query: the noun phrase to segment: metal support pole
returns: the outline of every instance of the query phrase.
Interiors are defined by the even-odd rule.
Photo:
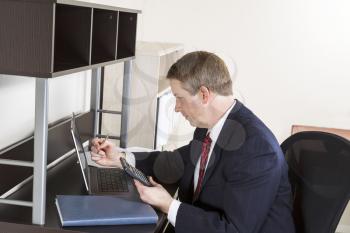
[[[91,99],[90,104],[91,108],[94,112],[94,138],[99,132],[99,123],[100,115],[98,111],[100,108],[100,99],[101,73],[102,69],[103,68],[100,67],[92,69],[91,86]]]
[[[126,148],[127,146],[128,134],[128,119],[129,115],[130,99],[129,100],[130,92],[130,84],[132,76],[132,60],[129,60],[124,62],[124,68],[123,83],[122,104],[121,122],[120,143],[120,147],[122,148]]]
[[[34,169],[33,173],[34,178],[33,183],[33,200],[32,219],[32,223],[35,224],[44,225],[45,223],[46,190],[46,177],[47,155],[47,148],[48,126],[48,79],[36,78],[35,115],[35,119],[34,142]]]

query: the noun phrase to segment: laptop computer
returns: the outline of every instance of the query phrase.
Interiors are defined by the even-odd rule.
[[[131,178],[121,169],[117,168],[105,168],[90,166],[88,164],[87,156],[91,156],[89,152],[85,151],[83,146],[79,132],[75,122],[75,115],[73,114],[71,121],[71,133],[74,143],[76,152],[80,166],[82,175],[86,189],[89,194],[100,195],[118,195],[135,198],[139,199],[139,196]]]

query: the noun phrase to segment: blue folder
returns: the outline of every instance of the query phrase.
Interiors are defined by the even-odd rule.
[[[158,222],[158,217],[155,211],[151,206],[140,201],[133,201],[113,196],[103,196],[81,195],[56,195],[56,204],[62,226],[80,226],[103,225],[115,225],[138,224],[154,224]]]

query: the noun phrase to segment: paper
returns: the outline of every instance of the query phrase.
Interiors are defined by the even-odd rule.
[[[95,162],[91,159],[91,153],[92,152],[88,151],[85,153],[87,158],[86,157],[88,165],[91,166],[97,167],[100,168],[115,168],[113,167],[109,167],[100,165]]]
[[[131,147],[127,148],[117,148],[117,151],[122,152],[127,152],[131,153],[136,152],[151,152],[155,150],[153,150],[148,148],[140,147]],[[114,167],[109,167],[100,165],[95,162],[91,159],[91,153],[93,153],[94,152],[86,151],[86,156],[87,162],[89,166],[92,166],[100,168],[116,168]]]
[[[155,151],[155,150],[143,147],[129,147],[127,148],[118,148],[117,150],[121,152],[132,152],[130,153],[135,152],[150,152]]]

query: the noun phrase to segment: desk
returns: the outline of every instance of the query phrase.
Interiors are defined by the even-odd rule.
[[[60,223],[55,204],[55,196],[58,194],[67,195],[82,194],[86,194],[80,170],[79,164],[77,164],[77,158],[75,154],[73,154],[47,172],[46,213],[46,220],[45,227],[61,228]],[[124,233],[128,232],[147,233],[156,232],[164,222],[161,222],[165,219],[163,214],[159,212],[159,218],[160,220],[157,225],[153,224],[141,225],[131,225],[109,226],[83,227],[65,227],[64,229],[84,232],[101,233],[101,232],[106,233]],[[33,219],[31,217],[32,213],[31,208],[19,206],[0,205],[0,213],[6,213],[6,216],[0,216],[0,221],[16,223],[31,224]],[[32,196],[32,183],[28,183],[20,190],[9,197],[22,200],[31,200]],[[166,187],[172,194],[175,193],[176,187]]]
[[[30,225],[18,224],[4,222],[0,222],[0,226],[1,232],[10,233],[80,233],[76,231],[65,230],[50,228],[43,227]]]

